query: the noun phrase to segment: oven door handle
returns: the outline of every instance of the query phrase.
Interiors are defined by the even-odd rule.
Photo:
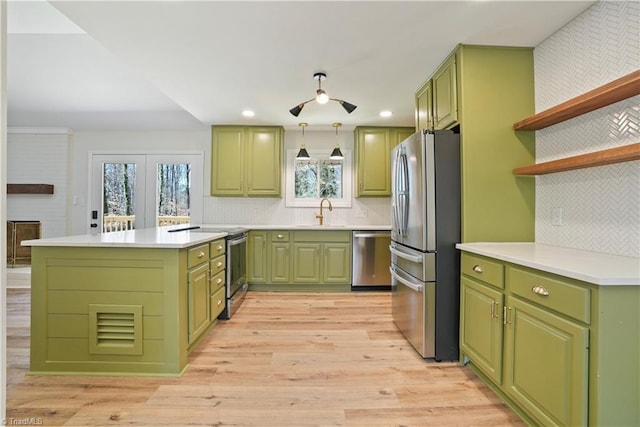
[[[417,292],[423,292],[424,288],[422,284],[419,284],[413,283],[405,279],[397,274],[395,270],[391,267],[389,267],[389,270],[393,278],[397,280],[414,291]]]
[[[407,254],[398,250],[394,247],[390,245],[389,248],[390,252],[395,255],[401,258],[403,258],[416,263],[421,264],[423,263],[423,258],[420,256],[413,255],[409,254]]]
[[[229,245],[232,246],[238,245],[247,241],[247,237],[245,234],[245,236],[238,238],[230,240],[228,240]]]

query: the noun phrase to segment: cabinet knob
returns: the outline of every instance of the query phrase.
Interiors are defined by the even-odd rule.
[[[217,251],[219,252],[223,250],[223,246],[219,245],[217,247]]]
[[[217,304],[219,307],[222,303],[222,301],[220,300],[218,300]]]
[[[283,239],[284,237],[284,235],[282,234],[278,234],[277,237],[279,239]]]
[[[222,267],[223,263],[222,262],[218,262],[217,265],[217,267]]]
[[[217,283],[218,284],[222,283],[222,279],[220,278],[218,278]]]
[[[205,256],[205,253],[202,251],[201,250],[198,254],[198,258],[201,258]]]
[[[532,292],[538,295],[545,296],[546,296],[550,295],[549,291],[544,288],[543,286],[537,285],[539,286],[533,286],[531,289]]]
[[[474,265],[472,268],[473,271],[477,273],[483,273],[483,270],[481,266],[479,265]]]

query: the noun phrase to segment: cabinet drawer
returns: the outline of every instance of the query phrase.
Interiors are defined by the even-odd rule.
[[[290,236],[290,232],[286,231],[274,231],[270,232],[270,238],[271,242],[289,242]]]
[[[492,260],[488,258],[467,253],[462,253],[461,262],[461,273],[477,279],[502,289],[504,288],[504,266],[498,261]]]
[[[188,260],[187,264],[189,268],[193,267],[209,259],[209,245],[205,244],[188,249]]]
[[[222,287],[210,297],[210,319],[215,320],[220,314],[224,310],[226,301],[225,296],[225,289],[226,288]]]
[[[513,294],[583,322],[590,323],[590,289],[572,284],[555,278],[552,278],[545,274],[516,267],[509,267],[508,272],[510,290]]]
[[[216,274],[211,276],[210,287],[210,294],[213,294],[218,291],[219,288],[224,287],[225,281],[225,271],[223,270]]]
[[[209,261],[210,276],[212,277],[216,275],[225,269],[225,256],[224,254],[222,255],[217,257]]]
[[[209,243],[209,245],[210,257],[214,258],[225,253],[225,241],[224,239],[220,239]]]

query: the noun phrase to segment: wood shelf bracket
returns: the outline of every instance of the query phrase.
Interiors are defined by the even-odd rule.
[[[524,119],[518,122],[513,125],[514,130],[538,130],[587,113],[600,108],[631,97],[640,94],[640,69],[583,94],[551,108]]]
[[[520,167],[513,169],[513,175],[540,175],[572,170],[618,163],[637,160],[640,160],[640,143],[636,143],[590,153],[527,166]]]

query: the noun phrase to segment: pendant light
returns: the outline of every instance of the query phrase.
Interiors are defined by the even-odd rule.
[[[344,157],[340,149],[338,135],[338,128],[343,124],[339,123],[333,123],[333,126],[336,130],[336,145],[332,152],[330,156],[330,159],[335,160],[340,160],[344,159]]]
[[[308,123],[301,123],[297,124],[302,128],[302,141],[300,149],[296,157],[296,159],[305,160],[309,160],[310,156],[308,152],[305,147],[304,140],[304,130]]]

